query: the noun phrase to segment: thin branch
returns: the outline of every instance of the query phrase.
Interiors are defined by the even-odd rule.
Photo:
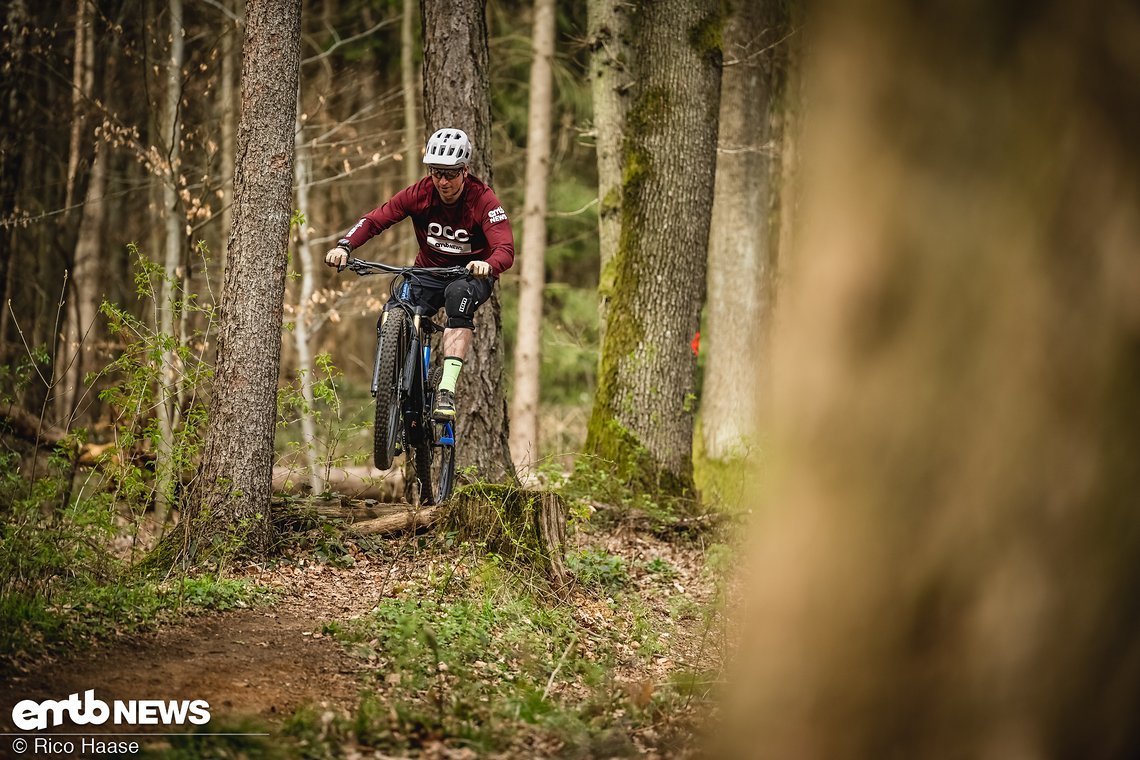
[[[723,60],[722,67],[726,67],[740,65],[751,65],[752,61],[779,46],[798,33],[800,29],[793,29],[781,39],[754,52],[749,54],[743,58]]]
[[[318,61],[331,55],[337,48],[368,36],[385,27],[401,20],[402,13],[392,18],[384,20],[378,23],[369,29],[352,36],[342,39],[337,39],[332,46],[322,52],[308,58],[302,59],[302,64],[305,64]]]
[[[579,215],[583,213],[593,206],[599,203],[599,199],[595,197],[582,207],[574,211],[563,212],[555,211],[550,211],[545,215],[548,217],[570,217]]]

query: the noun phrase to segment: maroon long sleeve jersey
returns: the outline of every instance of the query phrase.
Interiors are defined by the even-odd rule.
[[[396,193],[390,200],[362,217],[345,236],[354,250],[371,238],[406,217],[411,217],[419,245],[414,265],[438,267],[462,266],[473,260],[485,260],[491,265],[495,279],[512,266],[514,258],[513,233],[507,216],[495,194],[485,183],[469,174],[465,180],[463,194],[454,206],[444,205],[429,176]]]

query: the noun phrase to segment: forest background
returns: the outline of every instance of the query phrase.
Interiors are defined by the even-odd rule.
[[[781,174],[782,86],[790,23],[785,6],[773,3],[768,27],[758,27],[756,4],[727,16],[713,3],[652,4],[641,18],[622,3],[482,3],[315,2],[300,15],[298,109],[287,117],[296,139],[288,250],[272,251],[275,230],[265,228],[264,251],[246,245],[263,231],[239,219],[242,144],[265,125],[239,121],[239,111],[258,99],[239,91],[239,73],[256,81],[259,63],[241,60],[247,8],[236,2],[130,2],[40,6],[18,1],[6,5],[3,72],[0,365],[4,441],[4,650],[11,666],[85,632],[145,624],[171,599],[170,579],[140,581],[139,571],[214,569],[193,594],[207,607],[232,604],[233,588],[219,581],[238,557],[278,557],[296,525],[268,495],[225,486],[237,476],[215,475],[264,442],[253,426],[266,410],[211,403],[228,387],[214,364],[219,335],[242,301],[240,277],[257,281],[287,255],[279,384],[273,423],[274,486],[318,494],[350,484],[356,495],[396,494],[370,466],[372,405],[367,390],[383,288],[319,266],[323,253],[362,214],[423,175],[422,147],[440,103],[479,112],[452,79],[425,80],[433,15],[474,30],[473,52],[460,63],[484,77],[490,120],[476,116],[475,173],[491,180],[515,226],[517,265],[503,278],[480,342],[492,348],[483,368],[470,368],[493,405],[518,396],[525,381],[537,395],[511,412],[514,428],[530,431],[506,444],[506,425],[469,426],[460,448],[464,482],[498,481],[561,489],[581,526],[598,509],[603,530],[623,523],[688,539],[721,522],[715,511],[740,497],[756,408],[750,395],[720,406],[723,421],[703,427],[718,458],[698,485],[703,443],[695,434],[704,357],[725,356],[728,382],[754,339],[765,334],[778,207],[768,182]],[[727,189],[721,241],[709,250],[722,62],[738,73],[727,151],[743,184]],[[174,538],[144,559],[172,520],[196,510],[215,522],[224,511],[201,508],[198,491],[219,484],[240,507],[209,540]],[[627,560],[591,545],[568,556],[575,576],[603,596],[633,580]],[[408,264],[415,251],[406,223],[360,251],[368,259]],[[721,261],[714,289],[733,281],[733,299],[718,299],[723,329],[701,326],[707,259]],[[695,615],[691,599],[654,611],[710,627],[724,599],[710,590],[708,615]],[[215,416],[245,420],[222,454],[212,453],[207,432]],[[660,557],[638,559],[638,572],[679,588],[677,569]],[[572,648],[545,665],[543,702]],[[460,406],[481,423],[480,395],[460,387]],[[528,160],[544,153],[545,183],[534,189]],[[534,133],[539,89],[548,100],[545,133]],[[705,538],[692,545],[688,563],[704,574]],[[322,545],[319,556],[355,557],[345,544]],[[650,635],[641,606],[628,624]],[[173,595],[181,607],[188,587],[179,581]],[[541,347],[521,345],[528,326]],[[690,701],[686,685],[670,697]]]

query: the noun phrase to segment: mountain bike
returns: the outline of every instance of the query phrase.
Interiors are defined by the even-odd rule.
[[[418,306],[411,301],[411,285],[424,277],[443,283],[470,275],[464,267],[438,267],[396,266],[349,257],[346,267],[360,276],[384,273],[394,274],[390,287],[391,296],[377,323],[377,346],[370,391],[375,399],[373,446],[375,466],[382,470],[389,469],[398,453],[408,452],[414,464],[415,479],[420,483],[420,504],[442,503],[451,495],[455,481],[456,426],[454,421],[438,422],[431,418],[435,391],[442,376],[442,367],[439,361],[432,362],[433,335],[445,329],[433,322],[430,308]]]

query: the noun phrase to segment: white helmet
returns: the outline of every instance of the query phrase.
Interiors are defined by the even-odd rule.
[[[472,152],[471,143],[466,133],[461,130],[452,128],[445,128],[437,131],[430,137],[427,143],[423,160],[423,164],[448,167],[465,166],[469,163]]]

